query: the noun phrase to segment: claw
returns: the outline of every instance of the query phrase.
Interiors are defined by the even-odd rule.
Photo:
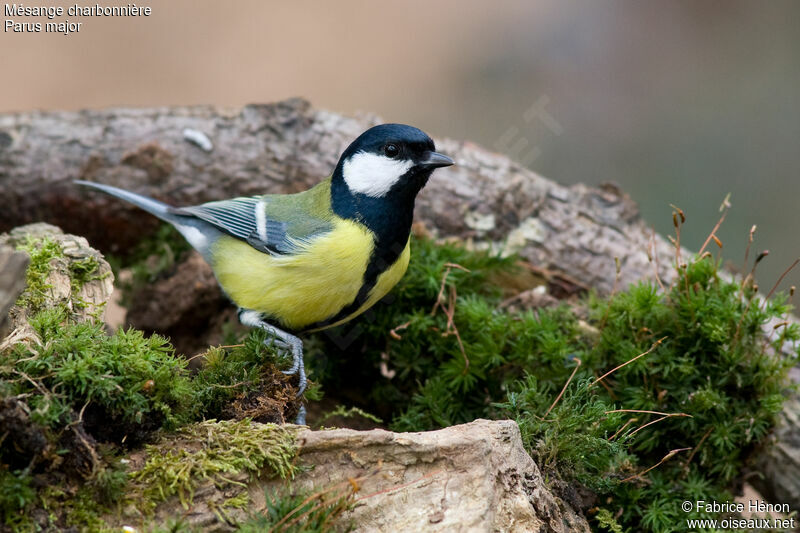
[[[293,375],[297,374],[299,379],[297,397],[301,396],[305,390],[307,385],[307,380],[304,367],[302,342],[299,338],[284,331],[263,321],[258,313],[248,310],[240,309],[239,318],[242,323],[247,326],[261,328],[273,335],[272,339],[264,342],[269,342],[273,345],[283,349],[291,351],[292,357],[292,366],[287,370],[282,372],[287,375]],[[301,407],[302,410],[303,422],[305,418],[305,409]],[[298,419],[301,415],[298,413]]]
[[[293,375],[298,372],[299,366],[299,361],[295,359],[292,366],[290,369],[281,372],[287,375]]]

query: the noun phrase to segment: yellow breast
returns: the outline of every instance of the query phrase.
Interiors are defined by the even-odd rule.
[[[259,312],[276,319],[284,326],[296,330],[301,330],[310,325],[331,318],[354,300],[359,291],[374,245],[372,234],[363,226],[350,220],[336,219],[332,232],[302,247],[301,251],[293,255],[275,256],[259,252],[241,240],[227,236],[220,238],[211,248],[211,265],[223,290],[239,307]],[[366,302],[353,314],[336,323],[342,323],[358,315],[373,305],[391,289],[405,273],[410,257],[410,248],[408,243],[397,261],[380,275]]]

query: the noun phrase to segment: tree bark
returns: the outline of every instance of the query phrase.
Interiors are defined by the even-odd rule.
[[[296,99],[267,105],[251,105],[234,111],[205,106],[144,109],[115,109],[75,112],[36,112],[0,115],[0,194],[5,200],[0,217],[0,232],[25,223],[43,220],[85,237],[105,251],[128,246],[157,224],[153,216],[102,194],[90,193],[71,183],[76,179],[92,180],[131,189],[180,206],[243,195],[302,191],[330,174],[342,150],[362,131],[378,122],[374,116],[352,118],[312,109],[306,101]],[[443,237],[454,236],[505,245],[535,265],[560,270],[587,286],[608,294],[615,282],[615,256],[620,260],[619,286],[654,276],[655,268],[648,260],[647,249],[652,245],[659,258],[659,275],[668,283],[673,247],[644,224],[633,201],[612,184],[596,188],[579,185],[566,187],[543,178],[507,158],[466,142],[438,139],[439,150],[455,158],[457,166],[437,171],[418,199],[416,217]],[[209,152],[183,138],[186,127],[204,133],[214,145]]]
[[[19,296],[25,290],[25,271],[29,261],[27,256],[23,253],[14,251],[12,247],[2,246],[0,249],[0,339],[4,339],[8,331],[8,314],[11,308]]]

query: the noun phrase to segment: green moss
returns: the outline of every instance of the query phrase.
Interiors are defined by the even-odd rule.
[[[222,507],[225,508],[231,507],[229,508],[247,509],[250,502],[249,495],[247,492],[243,492],[235,496],[227,499],[223,502]]]
[[[263,373],[274,366],[283,367],[288,362],[285,356],[269,344],[271,338],[263,330],[253,329],[245,339],[242,345],[237,345],[229,350],[214,346],[205,354],[203,366],[192,379],[193,399],[197,409],[196,417],[215,418],[220,416],[224,408],[236,397],[257,390]]]
[[[513,418],[518,422],[525,445],[556,489],[581,483],[601,496],[594,524],[607,530],[668,531],[684,519],[706,516],[680,511],[675,499],[730,500],[730,490],[749,452],[762,441],[774,423],[788,389],[786,374],[797,358],[774,355],[787,342],[797,351],[800,329],[786,324],[772,343],[765,341],[761,331],[768,321],[783,318],[791,309],[783,295],[760,301],[751,279],[731,281],[718,274],[719,261],[704,255],[676,267],[677,283],[663,291],[650,282],[620,290],[610,298],[591,296],[580,303],[582,317],[596,332],[590,335],[570,307],[512,313],[504,307],[499,279],[517,276],[514,259],[472,252],[458,246],[417,239],[409,272],[387,299],[356,321],[308,339],[306,357],[310,372],[330,390],[362,393],[351,403],[390,422],[394,429],[419,431],[484,418]],[[53,440],[85,410],[83,424],[91,427],[91,414],[119,436],[174,428],[201,417],[215,417],[236,398],[257,390],[268,365],[287,363],[264,343],[264,333],[254,331],[240,348],[209,350],[204,368],[191,379],[164,339],[129,330],[108,338],[98,326],[73,324],[63,307],[39,311],[30,321],[43,343],[17,346],[0,355],[0,396],[24,398],[32,419]],[[198,485],[207,479],[231,491],[218,512],[247,505],[242,480],[264,474],[292,477],[295,452],[294,429],[243,422],[206,422],[187,426],[149,448],[146,465],[132,474],[137,505],[146,512],[173,495],[188,506]],[[331,500],[287,493],[269,495],[267,512],[242,526],[244,532],[279,525],[314,531],[328,526],[349,505],[347,495]],[[0,472],[0,508],[9,520],[21,520],[30,507],[31,473],[23,470],[28,462],[0,447],[0,462],[12,465]],[[90,495],[78,497],[66,516],[89,521],[98,511],[90,503],[120,492],[126,478],[113,471],[94,475]],[[26,244],[32,255],[31,280],[25,302],[34,305],[45,292],[48,267],[59,251],[44,241]],[[72,273],[79,280],[92,275],[90,263]]]
[[[155,335],[147,337],[137,330],[119,330],[112,336],[106,335],[100,323],[69,323],[62,308],[50,308],[39,313],[29,320],[39,337],[40,344],[32,345],[20,344],[0,355],[0,391],[10,395],[38,393],[29,397],[33,422],[53,428],[71,422],[70,413],[79,413],[85,408],[98,416],[109,435],[119,431],[116,438],[122,438],[131,427],[144,422],[146,418],[155,416],[165,424],[174,426],[187,416],[190,405],[190,390],[184,360],[175,356],[165,338]]]
[[[622,527],[607,509],[599,509],[595,517],[595,521],[598,527],[602,528],[611,532],[612,533],[623,533]]]
[[[372,414],[357,407],[346,407],[343,405],[338,405],[337,407],[321,416],[317,423],[318,426],[323,426],[326,421],[334,417],[349,418],[361,418],[375,423],[376,424],[382,424],[383,420]]]
[[[238,533],[258,533],[266,531],[281,533],[326,533],[333,530],[345,532],[353,530],[352,524],[343,523],[342,516],[344,512],[353,508],[355,504],[355,491],[349,484],[347,488],[333,487],[319,490],[315,493],[304,491],[293,492],[289,487],[277,490],[270,490],[265,493],[266,506],[263,513],[253,516],[237,528]]]
[[[192,501],[195,489],[205,480],[210,480],[218,487],[239,488],[240,492],[232,498],[244,498],[246,485],[236,478],[242,473],[248,477],[275,476],[290,478],[295,474],[294,461],[297,451],[295,440],[298,427],[269,424],[252,424],[247,419],[239,421],[208,421],[184,427],[175,434],[165,438],[158,444],[146,447],[147,461],[141,469],[131,474],[134,481],[133,500],[146,512],[172,496],[177,495],[184,507],[188,508]],[[189,446],[181,446],[181,441]]]
[[[116,487],[119,492],[115,495],[113,502],[107,501],[105,496],[98,489],[97,480],[93,480],[88,483],[78,487],[67,484],[61,485],[51,485],[40,488],[38,495],[39,508],[47,513],[49,517],[46,531],[53,531],[71,528],[81,532],[110,532],[119,530],[108,526],[103,517],[110,512],[113,505],[122,495],[122,485]],[[38,531],[41,527],[36,527],[31,531]],[[26,531],[17,527],[16,531]]]
[[[700,513],[683,513],[675,502],[675,494],[695,495],[699,499],[723,501],[732,498],[729,490],[749,454],[767,435],[789,390],[787,372],[797,362],[800,328],[786,324],[773,342],[765,341],[761,331],[771,321],[781,322],[792,309],[780,294],[764,302],[757,296],[752,280],[729,280],[718,273],[720,262],[708,256],[684,259],[688,264],[676,266],[676,283],[664,292],[654,283],[642,283],[617,292],[612,298],[589,297],[581,304],[595,333],[590,335],[570,308],[538,309],[534,312],[509,312],[501,307],[502,295],[492,281],[513,268],[512,260],[467,252],[451,245],[439,247],[428,241],[415,241],[410,271],[385,305],[379,305],[360,322],[344,326],[308,351],[307,364],[318,373],[325,388],[368,389],[363,406],[391,420],[393,429],[407,431],[427,430],[483,418],[514,418],[519,424],[526,447],[550,479],[581,484],[600,494],[604,511],[595,522],[611,529],[668,531],[685,518],[704,518]],[[776,356],[781,346],[793,346],[795,357]],[[469,268],[468,272],[445,266],[448,261]],[[596,379],[620,366],[600,383]],[[662,338],[652,351],[634,361]]]
[[[455,244],[436,245],[432,240],[423,239],[412,242],[413,257],[407,274],[387,297],[358,320],[320,334],[306,345],[306,365],[326,388],[366,391],[367,396],[363,408],[383,419],[394,419],[393,428],[400,430],[424,430],[472,420],[485,414],[487,396],[501,397],[500,387],[507,371],[502,366],[506,361],[497,346],[511,346],[511,335],[525,329],[523,325],[516,326],[513,332],[508,332],[509,321],[495,316],[496,307],[503,298],[503,290],[492,282],[495,276],[514,274],[516,259],[469,251]],[[466,360],[460,349],[458,338],[449,326],[445,311],[453,290],[457,292],[455,321],[469,361],[469,370],[465,372]],[[390,381],[382,376],[377,371],[382,363],[395,375]],[[489,394],[476,401],[475,389],[484,385],[489,387]],[[441,290],[442,300],[435,313],[431,314]],[[462,268],[447,266],[455,263]],[[389,335],[396,328],[396,336]]]
[[[50,294],[52,287],[48,280],[54,266],[54,261],[61,261],[68,266],[68,274],[70,279],[71,295],[71,304],[73,308],[80,309],[85,307],[86,303],[78,296],[81,289],[87,282],[104,278],[98,272],[100,265],[99,259],[93,256],[77,259],[66,260],[61,244],[46,236],[42,237],[27,236],[24,241],[17,245],[17,250],[26,252],[31,259],[26,273],[26,289],[17,300],[16,305],[26,309],[30,315],[42,310],[46,302],[51,299]]]
[[[17,245],[16,249],[27,253],[31,259],[26,272],[26,288],[17,300],[16,305],[35,312],[41,309],[47,299],[48,290],[52,288],[47,279],[52,267],[51,262],[55,259],[63,257],[63,251],[58,243],[48,238],[37,239],[29,236],[25,241]]]
[[[85,284],[91,281],[102,279],[111,274],[107,272],[105,275],[100,275],[98,272],[100,265],[99,260],[93,256],[86,256],[85,258],[71,261],[69,266],[72,296],[76,297]]]
[[[31,486],[31,477],[27,472],[23,471],[10,472],[0,464],[0,516],[5,524],[15,530],[21,531],[32,529],[30,518],[25,512],[26,507],[34,502],[37,493]]]
[[[509,393],[507,402],[499,405],[514,419],[518,421],[524,445],[532,454],[545,473],[569,479],[575,479],[584,485],[598,492],[608,491],[615,486],[618,473],[629,471],[636,459],[629,454],[625,438],[610,438],[622,426],[624,418],[622,413],[606,414],[615,408],[602,392],[602,388],[594,391],[591,386],[592,380],[584,379],[566,389],[565,393],[548,413],[549,406],[553,404],[555,396],[548,386],[542,386],[536,376],[530,375],[523,381],[517,382]]]

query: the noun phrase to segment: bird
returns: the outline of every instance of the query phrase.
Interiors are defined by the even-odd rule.
[[[383,298],[405,274],[410,260],[410,239],[415,200],[435,169],[455,164],[452,158],[437,152],[433,140],[420,129],[402,124],[382,124],[367,129],[344,150],[330,176],[308,190],[292,194],[269,194],[236,198],[177,208],[149,197],[109,185],[79,180],[79,185],[96,189],[132,204],[173,225],[211,267],[222,290],[238,308],[238,318],[243,325],[267,331],[278,348],[292,355],[291,367],[283,373],[298,376],[298,398],[307,385],[300,334],[323,330],[352,320]],[[301,406],[295,423],[305,425],[305,408]]]

